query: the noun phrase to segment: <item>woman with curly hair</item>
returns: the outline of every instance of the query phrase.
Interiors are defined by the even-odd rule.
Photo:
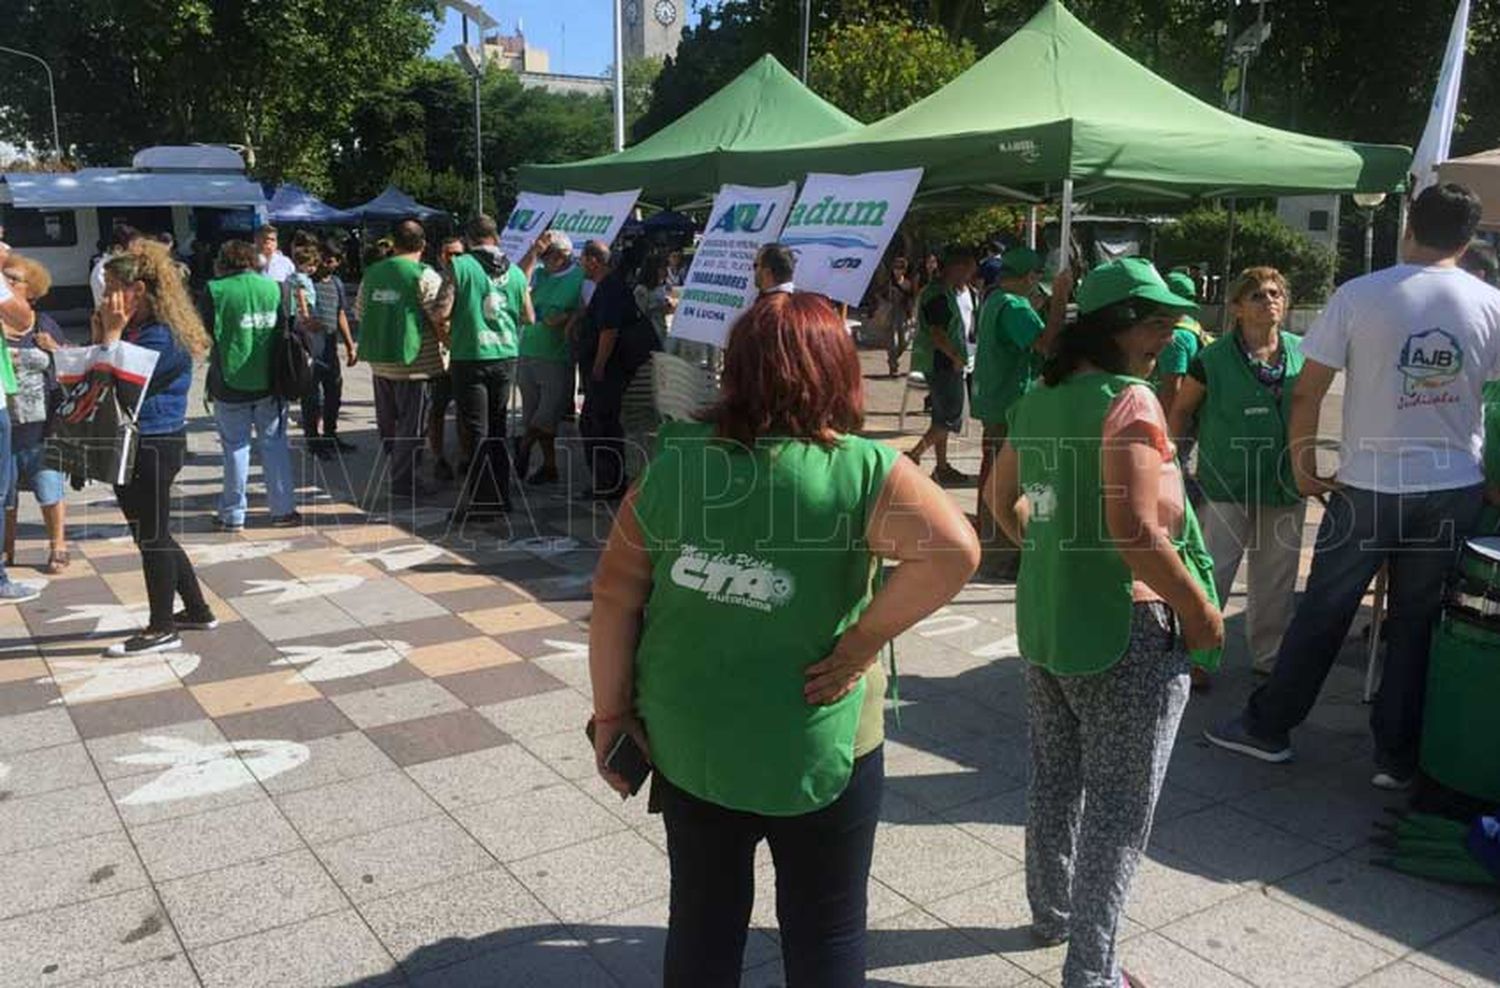
[[[105,263],[105,295],[92,320],[94,343],[110,343],[121,340],[158,352],[159,356],[138,415],[139,443],[131,478],[114,491],[141,554],[150,610],[148,627],[108,650],[111,657],[173,650],[180,647],[179,629],[208,630],[218,624],[201,590],[189,558],[170,532],[170,487],[182,467],[186,449],[186,413],[194,359],[208,352],[209,339],[176,266],[165,246],[142,241]],[[185,609],[173,613],[175,596],[180,596]]]

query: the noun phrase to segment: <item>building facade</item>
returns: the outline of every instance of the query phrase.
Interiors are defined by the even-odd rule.
[[[623,13],[625,25],[623,44],[626,61],[649,57],[665,57],[674,55],[680,42],[689,0],[625,0]]]

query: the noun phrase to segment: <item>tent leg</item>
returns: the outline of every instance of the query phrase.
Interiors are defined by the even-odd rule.
[[[1410,197],[1407,193],[1399,193],[1397,197],[1398,201],[1398,223],[1396,253],[1396,264],[1404,262],[1403,251],[1406,236],[1409,213]]]
[[[1060,225],[1060,241],[1061,257],[1059,271],[1063,265],[1070,265],[1072,260],[1071,247],[1071,237],[1074,207],[1074,183],[1071,177],[1063,180],[1061,216]]]
[[[1228,295],[1232,273],[1234,242],[1237,224],[1237,199],[1230,198],[1229,202],[1227,228],[1220,293],[1220,333],[1228,332],[1230,325],[1230,317]]]
[[[1035,250],[1037,246],[1037,241],[1038,219],[1039,207],[1033,204],[1029,209],[1026,230],[1028,248]]]

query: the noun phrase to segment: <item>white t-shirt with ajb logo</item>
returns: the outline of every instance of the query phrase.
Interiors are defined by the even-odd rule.
[[[1339,288],[1305,338],[1302,350],[1306,358],[1345,372],[1339,481],[1350,486],[1387,493],[1455,489],[1482,482],[1483,417],[1481,394],[1483,382],[1500,376],[1500,292],[1459,268],[1400,265],[1352,280]]]

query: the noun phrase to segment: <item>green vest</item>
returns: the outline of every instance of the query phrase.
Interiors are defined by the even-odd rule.
[[[1041,371],[1043,359],[1034,347],[1020,348],[1003,329],[1006,318],[1028,318],[1040,321],[1029,301],[1017,295],[997,290],[985,300],[978,319],[977,348],[971,391],[971,413],[983,423],[1003,423],[1010,407],[1032,388]],[[1024,306],[1025,312],[1010,311]]]
[[[1021,654],[1032,663],[1060,676],[1095,674],[1112,667],[1128,648],[1133,605],[1133,575],[1110,538],[1106,522],[1101,459],[1103,422],[1113,401],[1127,387],[1147,384],[1136,377],[1085,372],[1055,386],[1036,389],[1015,405],[1007,441],[1017,450],[1020,488],[1031,506],[1016,594],[1018,637]],[[1178,546],[1184,562],[1216,606],[1212,569],[1192,507],[1184,496],[1184,526]],[[1211,668],[1218,664],[1219,652],[1194,656],[1194,661]]]
[[[282,299],[280,285],[256,272],[242,272],[208,282],[208,287],[214,310],[214,358],[224,385],[237,392],[255,393],[268,391],[271,386],[271,355]]]
[[[454,361],[494,361],[514,358],[517,354],[519,325],[525,290],[525,275],[512,264],[501,277],[491,278],[477,259],[467,254],[455,257],[452,265],[455,294],[450,326],[451,333],[450,354]]]
[[[531,289],[534,312],[537,321],[523,328],[519,352],[522,357],[564,363],[572,360],[564,326],[552,327],[543,323],[547,317],[579,308],[585,275],[581,266],[576,264],[557,276],[541,268],[536,271]]]
[[[393,256],[366,268],[360,289],[363,303],[359,341],[360,358],[370,362],[409,365],[415,361],[421,350],[424,332],[420,285],[424,267],[419,261]]]
[[[967,356],[967,343],[955,292],[940,281],[934,281],[926,286],[919,295],[917,302],[918,327],[912,342],[912,370],[926,374],[932,372],[934,349],[932,333],[936,331],[946,331],[948,338],[962,358]],[[947,293],[950,312],[949,324],[945,327],[934,327],[929,325],[924,310],[927,303],[939,293]]]
[[[1204,348],[1199,357],[1207,376],[1206,395],[1197,412],[1198,444],[1197,480],[1207,500],[1243,504],[1293,505],[1302,500],[1295,487],[1287,439],[1287,427],[1294,384],[1302,369],[1301,339],[1283,331],[1279,338],[1287,362],[1280,400],[1255,378],[1240,347],[1238,333],[1230,334]]]
[[[18,383],[10,351],[10,347],[0,342],[0,350],[4,351],[0,358],[0,395],[8,396],[18,392]]]
[[[671,783],[702,799],[736,810],[778,816],[802,815],[832,803],[846,787],[855,757],[855,741],[872,676],[836,704],[812,706],[804,698],[805,668],[827,657],[843,631],[857,620],[871,599],[876,560],[863,541],[868,520],[896,455],[888,446],[846,435],[831,450],[799,441],[766,441],[749,451],[715,440],[707,423],[663,425],[655,457],[639,486],[635,508],[653,570],[652,586],[636,656],[636,706],[647,728],[656,767]]]

